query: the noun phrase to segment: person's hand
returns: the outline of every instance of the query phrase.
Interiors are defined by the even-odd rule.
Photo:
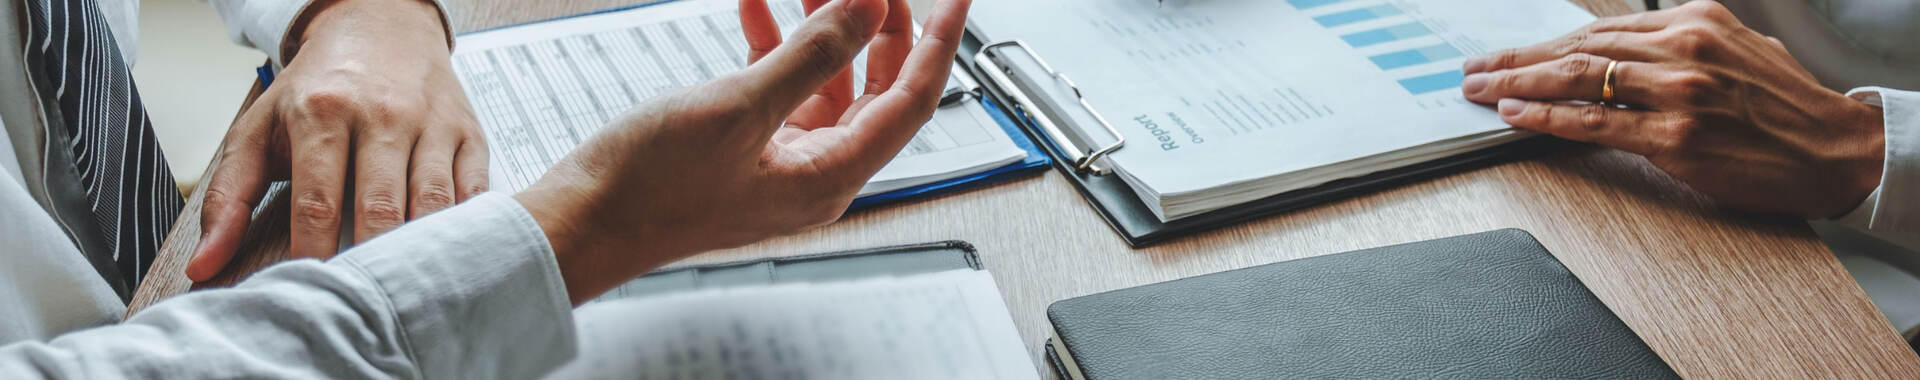
[[[1650,162],[1688,185],[1731,206],[1755,212],[1790,214],[1808,218],[1830,218],[1844,215],[1878,187],[1884,159],[1884,132],[1880,110],[1824,88],[1777,41],[1745,27],[1718,2],[1696,1],[1674,9],[1603,19],[1554,41],[1500,52],[1466,62],[1462,90],[1470,101],[1496,105],[1503,120],[1517,127],[1608,146],[1649,157]],[[1616,60],[1613,106],[1600,104],[1608,64]]]
[[[451,68],[447,35],[436,7],[428,0],[316,0],[303,32],[290,35],[298,49],[277,79],[229,129],[218,166],[208,182],[202,217],[202,237],[186,271],[193,281],[206,281],[219,273],[233,257],[250,222],[251,212],[273,180],[291,179],[290,253],[295,257],[328,258],[339,251],[342,209],[353,206],[352,236],[359,242],[482,192],[487,184],[487,148],[463,92]]]
[[[969,0],[944,0],[938,3],[918,44],[912,36],[912,18],[904,0],[837,0],[820,7],[783,45],[762,0],[742,0],[741,19],[757,61],[743,71],[639,105],[572,153],[526,191],[516,195],[548,236],[573,300],[581,302],[650,269],[698,252],[741,245],[837,220],[867,180],[893,158],[935,111],[961,37]],[[851,98],[849,77],[841,75],[870,40],[865,96]]]

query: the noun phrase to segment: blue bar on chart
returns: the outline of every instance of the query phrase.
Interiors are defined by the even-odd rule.
[[[1398,80],[1401,86],[1416,95],[1459,87],[1464,77],[1464,73],[1460,70],[1455,70],[1440,73]]]
[[[1338,3],[1346,0],[1286,0],[1297,9],[1305,9]]]
[[[1383,17],[1400,15],[1404,13],[1401,10],[1389,4],[1383,4],[1374,6],[1334,13],[1315,17],[1313,19],[1324,27],[1331,28],[1348,24],[1377,19]]]
[[[1393,52],[1370,57],[1370,60],[1383,70],[1389,70],[1461,57],[1463,53],[1448,44],[1441,44],[1420,48]]]
[[[1344,35],[1341,38],[1350,45],[1356,48],[1394,41],[1407,38],[1426,36],[1432,34],[1431,30],[1417,22],[1413,22],[1383,28],[1370,30]]]

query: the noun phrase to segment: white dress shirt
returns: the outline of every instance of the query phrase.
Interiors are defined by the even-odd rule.
[[[1885,125],[1885,162],[1880,186],[1857,209],[1836,221],[1911,250],[1920,250],[1920,92],[1895,90],[1875,87],[1866,87],[1850,91],[1849,96],[1864,102],[1881,107]]]
[[[325,262],[306,260],[277,265],[230,289],[196,292],[164,301],[122,322],[125,306],[64,233],[32,190],[44,141],[36,94],[25,83],[17,0],[0,7],[0,119],[0,189],[0,335],[0,379],[63,378],[137,379],[160,378],[527,378],[539,376],[572,357],[577,346],[569,298],[544,234],[522,207],[507,195],[487,194],[401,228]],[[285,62],[280,46],[290,20],[305,6],[306,0],[213,0],[237,42],[264,49],[278,62]],[[97,0],[126,56],[134,56],[137,0]]]
[[[577,346],[569,297],[544,234],[529,214],[508,195],[490,193],[414,222],[323,262],[309,259],[274,265],[231,289],[192,292],[156,304],[125,321],[81,330],[47,332],[59,335],[49,341],[29,340],[0,346],[0,379],[58,378],[139,379],[156,378],[384,378],[517,379],[538,377],[572,358]],[[89,268],[76,271],[35,275],[6,271],[9,278],[78,282],[102,282]],[[10,223],[0,226],[0,233],[48,233],[54,230],[20,230]],[[10,265],[43,252],[12,252],[5,260]],[[62,239],[26,234],[28,244]],[[15,203],[5,197],[18,192],[0,190],[0,205]],[[5,310],[5,314],[34,314],[45,310]]]

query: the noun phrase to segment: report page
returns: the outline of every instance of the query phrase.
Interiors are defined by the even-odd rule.
[[[1160,194],[1191,193],[1405,149],[1443,140],[1470,140],[1479,135],[1508,129],[1492,109],[1467,102],[1458,90],[1465,58],[1551,39],[1593,20],[1587,11],[1559,0],[1169,0],[1162,4],[1149,0],[976,0],[969,29],[989,41],[1021,39],[1057,70],[1076,81],[1090,104],[1126,137],[1126,147],[1110,156],[1111,163],[1138,188],[1143,185]]]

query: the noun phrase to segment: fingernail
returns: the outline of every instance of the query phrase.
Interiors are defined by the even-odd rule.
[[[1474,74],[1464,77],[1462,84],[1462,90],[1464,94],[1469,95],[1478,94],[1486,89],[1489,80],[1488,75],[1482,74]]]
[[[195,282],[204,281],[208,276],[197,269],[198,268],[190,258],[189,265],[182,271],[189,281]],[[196,258],[200,255],[195,254],[194,258]]]
[[[1507,98],[1499,100],[1497,107],[1500,114],[1504,117],[1513,117],[1523,112],[1528,105],[1526,101],[1515,99]]]
[[[1481,57],[1474,57],[1464,61],[1463,70],[1468,73],[1476,73],[1484,71],[1486,64],[1487,64],[1485,59]]]

